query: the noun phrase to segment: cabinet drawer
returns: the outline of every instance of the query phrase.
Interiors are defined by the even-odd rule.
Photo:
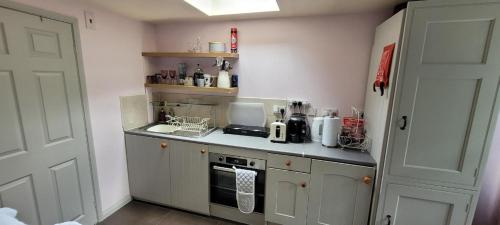
[[[307,158],[298,157],[285,155],[269,154],[268,155],[268,167],[289,170],[310,173],[311,165],[311,159]]]

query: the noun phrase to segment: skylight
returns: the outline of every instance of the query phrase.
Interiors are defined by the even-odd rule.
[[[187,3],[191,5],[204,13],[209,16],[227,15],[236,14],[266,12],[279,11],[279,7],[276,0],[183,0]]]

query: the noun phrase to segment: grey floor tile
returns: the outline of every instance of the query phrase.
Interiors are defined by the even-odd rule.
[[[180,211],[173,210],[166,215],[165,215],[159,225],[216,225],[219,223],[216,219],[208,217],[195,214],[193,214],[181,211]]]
[[[171,210],[168,208],[146,203],[137,201],[133,201],[128,204],[109,217],[98,225],[158,225],[161,221],[164,216],[168,214]]]

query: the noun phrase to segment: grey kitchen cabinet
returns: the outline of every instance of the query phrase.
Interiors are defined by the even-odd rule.
[[[372,167],[368,167],[332,162],[317,160],[312,160],[311,169],[310,191],[308,208],[307,221],[307,225],[366,225],[368,222],[373,184],[372,180],[376,170]]]
[[[126,134],[125,137],[128,171],[131,195],[135,198],[156,203],[170,205],[171,203],[171,192],[170,153],[172,149],[172,142],[167,140],[156,138],[132,135]]]
[[[266,221],[279,224],[296,225],[302,225],[306,224],[307,209],[309,190],[309,183],[310,175],[305,173],[271,168],[268,168],[266,182],[265,217]]]
[[[425,224],[434,225],[464,225],[467,219],[470,201],[472,196],[468,194],[458,193],[404,185],[396,184],[388,184],[384,208],[384,217],[381,224],[402,225],[421,225]]]
[[[208,145],[187,142],[175,141],[170,141],[173,147],[170,153],[171,182],[172,206],[191,211],[209,215],[209,160]]]

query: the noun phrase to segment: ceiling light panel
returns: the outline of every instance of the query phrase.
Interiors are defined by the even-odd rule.
[[[279,11],[279,7],[276,0],[183,0],[187,3],[191,5],[204,13],[209,16],[227,15],[236,14],[255,13],[262,12],[266,12]]]

